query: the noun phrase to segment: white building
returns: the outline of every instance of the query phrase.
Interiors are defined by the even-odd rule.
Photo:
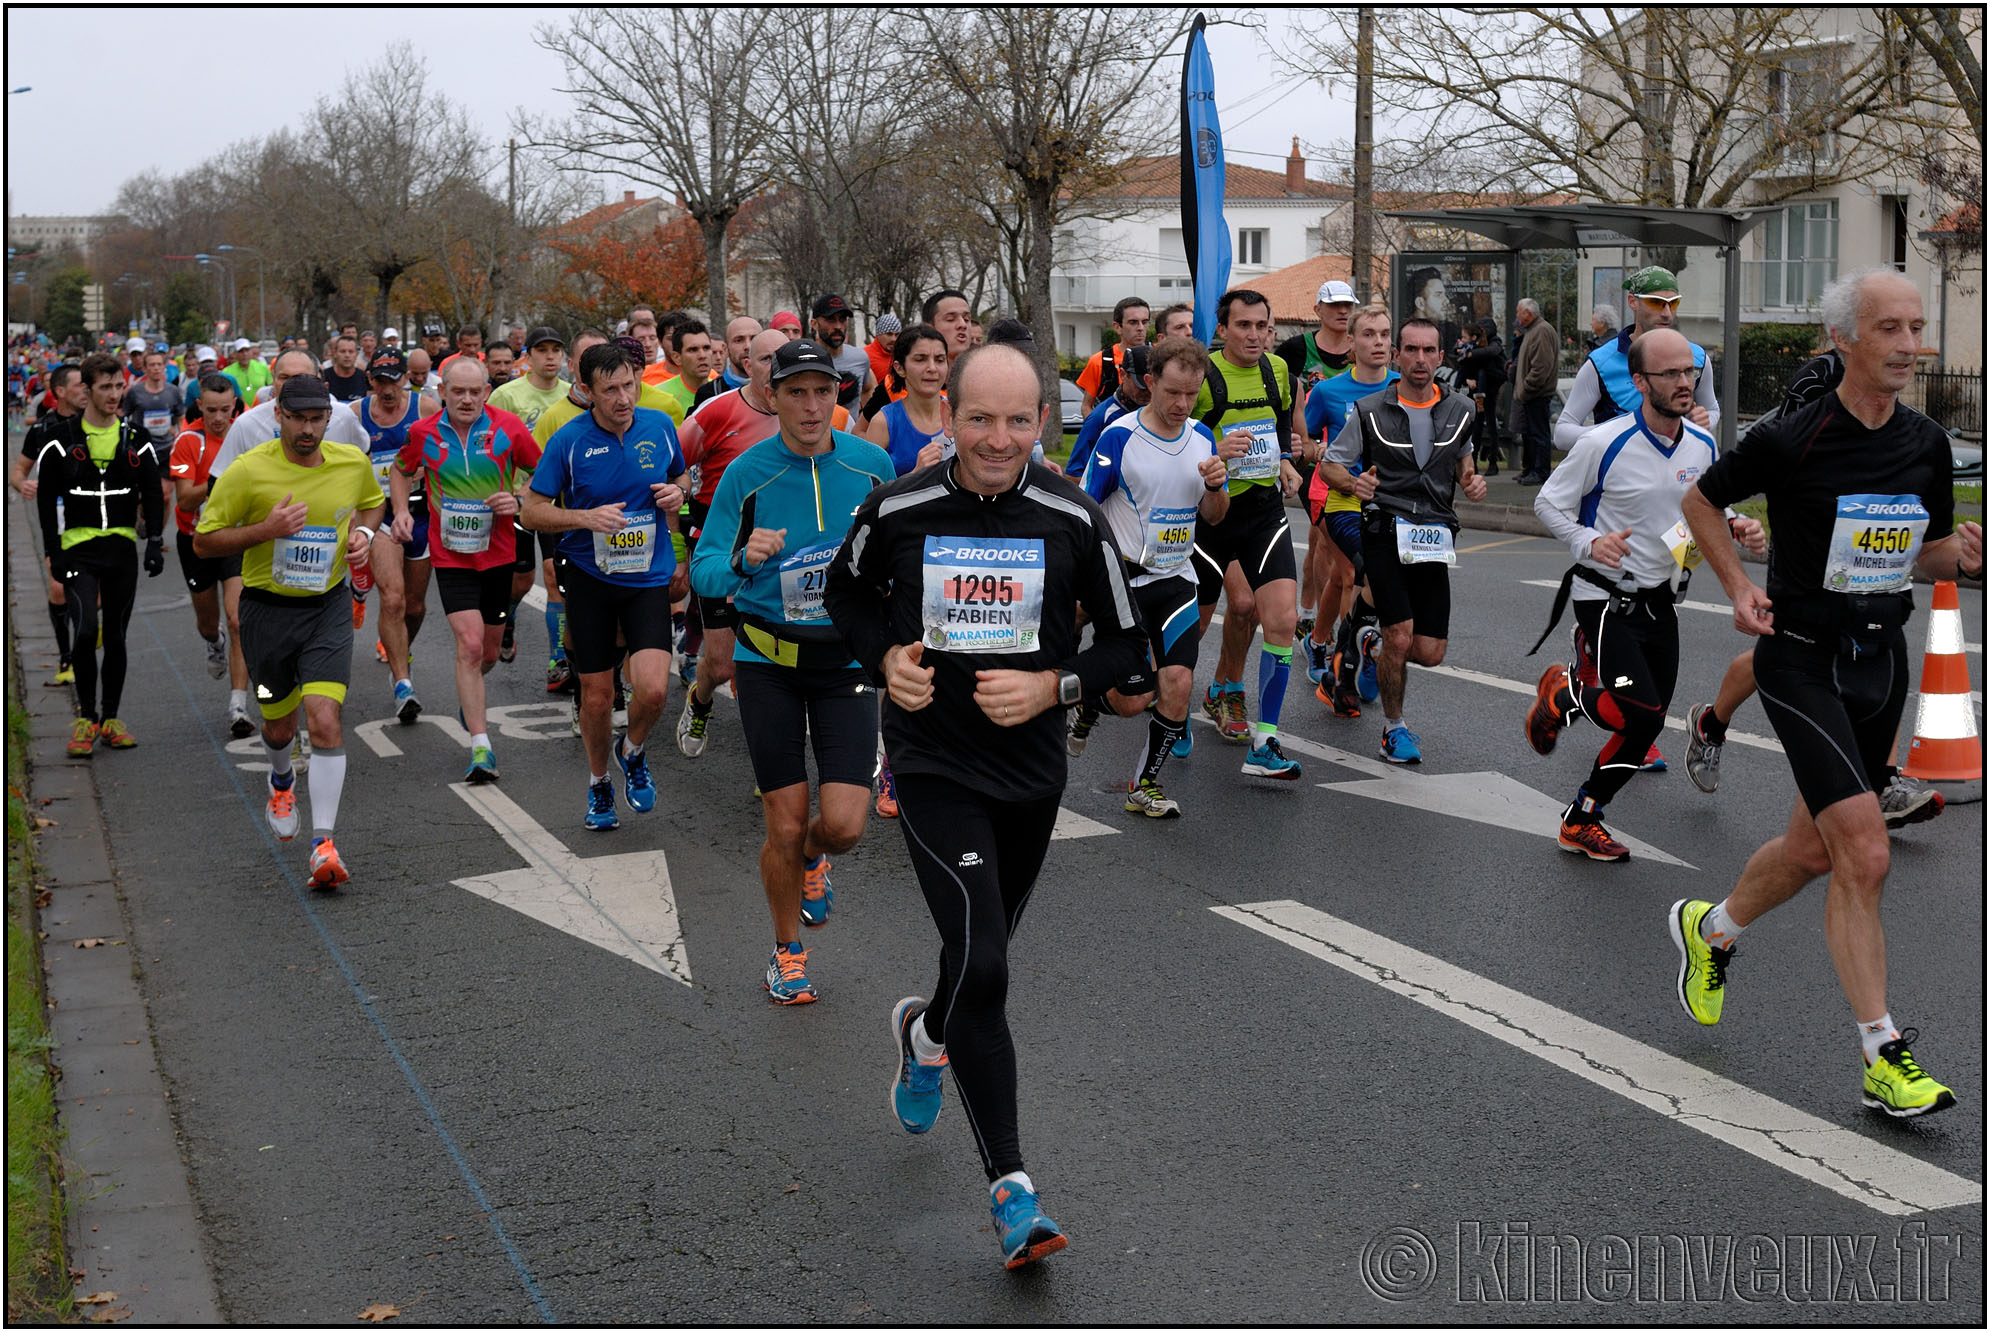
[[[62,216],[20,215],[7,217],[6,238],[8,246],[23,252],[56,250],[71,246],[86,256],[93,241],[119,219],[99,216]]]
[[[1097,350],[1116,301],[1130,295],[1147,300],[1156,316],[1166,305],[1193,300],[1180,220],[1179,160],[1175,156],[1133,159],[1118,186],[1100,200],[1109,219],[1083,219],[1059,228],[1055,240],[1051,293],[1058,352],[1084,357]],[[1323,253],[1323,230],[1331,226],[1330,215],[1351,196],[1346,186],[1308,178],[1296,141],[1283,173],[1226,162],[1224,215],[1230,231],[1233,257],[1230,286],[1239,286]]]

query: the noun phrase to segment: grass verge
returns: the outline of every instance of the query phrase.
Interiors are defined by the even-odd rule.
[[[5,952],[6,1060],[5,1088],[6,1192],[6,1321],[74,1320],[63,1246],[63,1201],[60,1189],[60,1131],[56,1120],[43,982],[37,938],[34,895],[32,819],[26,801],[28,716],[17,701],[19,676],[10,642],[6,657],[9,700],[6,711],[6,889]]]

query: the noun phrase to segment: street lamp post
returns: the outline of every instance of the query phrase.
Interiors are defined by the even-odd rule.
[[[216,247],[218,251],[249,253],[255,255],[258,270],[259,320],[259,339],[268,337],[268,330],[266,312],[266,291],[264,281],[264,261],[262,252],[258,248],[223,244]]]
[[[227,295],[231,326],[239,337],[239,321],[236,306],[235,274],[232,265],[211,255],[197,253],[194,258],[204,266],[213,266],[227,275]]]

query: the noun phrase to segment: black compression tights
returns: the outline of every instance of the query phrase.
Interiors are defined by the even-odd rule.
[[[95,721],[117,716],[127,671],[126,636],[134,604],[138,573],[137,561],[131,543],[124,541],[122,556],[102,560],[84,559],[80,569],[64,582],[68,604],[75,609],[76,625],[72,659],[79,714]],[[96,640],[100,613],[103,630],[101,669],[101,711],[98,707],[99,673]],[[96,538],[102,542],[117,538]]]
[[[946,1046],[956,1085],[989,1179],[1024,1169],[1017,1124],[1017,1079],[1014,1047],[1006,1015],[1008,949],[1047,852],[1059,805],[1056,796],[1020,803],[992,800],[948,779],[923,774],[895,773],[901,824],[916,874],[942,941],[939,979],[924,1019],[928,1037]]]

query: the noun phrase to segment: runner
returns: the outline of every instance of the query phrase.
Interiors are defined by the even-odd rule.
[[[1198,517],[1195,547],[1201,632],[1205,633],[1219,596],[1227,596],[1222,648],[1203,706],[1225,740],[1252,743],[1243,772],[1278,780],[1296,780],[1302,765],[1283,755],[1276,736],[1289,674],[1297,612],[1297,575],[1283,499],[1297,488],[1297,474],[1288,458],[1291,447],[1292,382],[1282,361],[1267,353],[1272,327],[1269,301],[1258,292],[1239,288],[1223,294],[1217,317],[1224,348],[1211,356],[1208,376],[1194,413],[1223,442],[1235,435],[1249,445],[1243,453],[1227,457],[1231,503],[1220,525]],[[1259,663],[1259,721],[1249,725],[1242,676],[1245,657],[1260,619],[1265,633]]]
[[[570,660],[578,676],[581,732],[590,774],[583,826],[604,832],[620,825],[609,775],[616,665],[622,661],[631,692],[624,735],[613,746],[631,809],[642,814],[654,810],[656,793],[645,753],[646,740],[664,708],[670,664],[671,604],[687,580],[664,533],[676,531],[686,477],[675,432],[665,414],[638,406],[638,362],[622,347],[583,332],[575,379],[590,395],[587,410],[553,433],[524,496],[525,525],[532,531],[559,533],[558,582],[567,610]]]
[[[1194,337],[1192,306],[1186,303],[1177,303],[1164,308],[1158,322],[1158,337]]]
[[[1891,856],[1877,796],[1909,684],[1904,624],[1912,609],[1911,577],[1917,571],[1935,579],[1982,576],[1982,527],[1955,521],[1949,440],[1939,427],[1897,399],[1914,375],[1925,325],[1918,289],[1889,268],[1851,273],[1829,284],[1819,298],[1824,326],[1846,362],[1844,378],[1835,393],[1750,435],[1687,490],[1682,506],[1692,532],[1733,604],[1735,628],[1758,638],[1754,669],[1766,712],[1789,759],[1800,795],[1785,833],[1756,852],[1724,902],[1681,900],[1667,914],[1668,929],[1680,957],[1678,992],[1682,1005],[1702,1025],[1719,1022],[1739,935],[1827,872],[1823,931],[1864,1050],[1863,1105],[1898,1119],[1953,1107],[1955,1094],[1921,1070],[1911,1048],[1918,1033],[1895,1025],[1886,1000],[1887,958],[1879,908]],[[1753,583],[1722,535],[1722,507],[1763,492],[1773,532],[1766,593]]]
[[[334,341],[331,362],[323,377],[336,402],[354,403],[366,397],[370,389],[369,370],[359,359],[360,348],[358,338],[348,334],[342,334]]]
[[[937,329],[947,341],[949,365],[969,349],[974,325],[967,296],[957,289],[945,288],[930,294],[921,305],[921,321]]]
[[[789,340],[794,340],[804,336],[799,316],[792,310],[780,310],[770,317],[768,328],[782,331]]]
[[[464,781],[476,784],[498,781],[499,773],[487,731],[484,677],[496,662],[504,625],[509,619],[515,534],[509,519],[518,511],[520,475],[537,467],[541,453],[522,420],[508,412],[487,407],[488,377],[483,365],[467,353],[454,359],[443,373],[444,411],[413,424],[389,480],[394,537],[404,545],[412,539],[413,518],[408,503],[414,475],[422,474],[429,499],[429,555],[455,646],[455,681],[460,721],[470,735],[471,759]]]
[[[723,477],[732,461],[781,430],[769,380],[776,352],[790,341],[782,331],[770,330],[755,336],[749,349],[749,383],[740,389],[721,395],[698,408],[686,422],[681,444],[693,477],[685,544],[688,569]],[[717,690],[733,678],[735,608],[726,600],[705,598],[694,590],[686,610],[685,654],[694,667],[686,691],[686,703],[675,730],[676,747],[688,758],[700,757],[708,743],[707,729]]]
[[[514,378],[515,356],[508,342],[500,342],[487,349],[484,355],[484,362],[489,381],[494,388],[502,386]]]
[[[1696,704],[1688,711],[1687,773],[1696,788],[1710,795],[1718,790],[1727,729],[1739,707],[1755,694],[1754,650],[1751,645],[1730,662],[1712,704]],[[1934,819],[1942,813],[1947,803],[1942,792],[1900,773],[1889,759],[1888,780],[1879,795],[1883,817],[1890,830]],[[1844,362],[1834,346],[1807,362],[1789,382],[1778,415],[1789,416],[1832,393],[1844,377]]]
[[[902,998],[891,1012],[894,1108],[900,1127],[914,1134],[930,1130],[941,1108],[941,1070],[951,1065],[990,1187],[990,1201],[1005,1267],[1017,1268],[1064,1248],[1068,1239],[1042,1210],[1019,1145],[1016,1055],[1008,1021],[1009,947],[1048,851],[1067,774],[1061,707],[1099,696],[1142,668],[1146,644],[1103,514],[1051,469],[1029,465],[1030,452],[1051,414],[1033,361],[1014,347],[990,346],[956,360],[948,389],[958,454],[946,468],[902,479],[867,498],[829,571],[828,608],[869,677],[889,690],[883,732],[896,777],[907,848],[943,946],[933,998]],[[1082,604],[1093,624],[1093,645],[1078,652],[1077,611]]]
[[[439,386],[432,381],[434,358],[424,349],[417,348],[407,354],[407,386],[410,392],[418,395],[433,394]]]
[[[246,338],[238,338],[230,345],[234,361],[221,372],[233,381],[245,409],[258,405],[260,388],[273,386],[274,367],[261,361],[257,354],[256,345]],[[317,367],[314,357],[310,368],[315,372]]]
[[[879,317],[873,328],[873,337],[864,349],[869,362],[869,373],[872,384],[881,384],[886,380],[894,359],[893,355],[898,337],[902,330],[902,323],[894,314],[887,312]],[[867,409],[864,414],[868,418],[872,413]]]
[[[885,451],[829,425],[842,379],[827,348],[807,338],[781,343],[768,372],[780,432],[743,453],[727,469],[710,506],[693,561],[692,582],[707,605],[731,596],[738,624],[734,669],[741,716],[768,830],[759,865],[774,931],[774,949],[763,981],[772,1002],[793,1005],[816,1000],[797,926],[822,927],[832,909],[831,856],[852,848],[863,832],[877,746],[878,702],[823,606],[826,569],[849,530],[850,517],[873,489],[894,479]],[[804,749],[812,743],[820,785],[820,812],[812,821]]]
[[[837,369],[844,379],[844,386],[838,395],[838,402],[850,415],[849,429],[854,433],[862,433],[861,409],[873,383],[869,358],[862,347],[851,345],[848,340],[852,311],[842,295],[826,294],[817,298],[811,309],[813,338],[830,352]]]
[[[125,388],[124,372],[115,355],[101,352],[85,357],[77,371],[88,395],[79,415],[59,417],[39,435],[37,505],[45,552],[78,618],[72,656],[78,713],[66,751],[73,757],[89,757],[97,741],[122,750],[138,742],[118,716],[128,666],[126,637],[136,595],[139,561],[136,523],[141,513],[148,533],[142,563],[148,577],[163,572],[164,506],[159,464],[146,431],[119,415]],[[102,654],[100,700],[98,644]]]
[[[1115,685],[1102,702],[1124,717],[1149,712],[1148,736],[1127,786],[1126,811],[1157,818],[1179,817],[1179,804],[1165,795],[1159,780],[1164,762],[1185,734],[1199,640],[1197,590],[1192,557],[1196,518],[1220,525],[1231,502],[1227,482],[1227,459],[1247,449],[1241,431],[1227,436],[1220,451],[1208,426],[1189,417],[1209,368],[1207,352],[1191,339],[1170,338],[1127,359],[1127,373],[1144,360],[1148,405],[1104,428],[1090,453],[1082,485],[1102,510],[1120,552],[1138,552],[1125,560],[1125,573],[1147,634],[1150,659],[1144,669]],[[1074,709],[1066,752],[1079,755],[1102,709],[1099,702],[1082,701]]]
[[[1701,558],[1679,510],[1681,489],[1708,471],[1719,451],[1712,435],[1686,419],[1693,407],[1695,369],[1691,344],[1673,329],[1656,329],[1632,342],[1628,362],[1640,405],[1631,412],[1584,432],[1535,497],[1534,512],[1578,561],[1564,576],[1551,619],[1534,650],[1551,635],[1573,590],[1575,613],[1586,642],[1594,645],[1600,685],[1586,685],[1559,663],[1544,670],[1525,724],[1530,746],[1544,755],[1552,752],[1562,729],[1583,717],[1612,733],[1560,821],[1560,848],[1599,861],[1628,862],[1631,853],[1603,827],[1603,811],[1643,765],[1640,761],[1662,729],[1678,671],[1679,645],[1675,605]],[[1759,522],[1729,514],[1730,535],[1760,555],[1767,547]]]
[[[181,392],[167,381],[168,358],[165,351],[147,348],[135,354],[134,361],[142,368],[142,377],[126,386],[122,413],[141,429],[152,444],[155,456],[159,461],[163,487],[162,497],[172,498],[172,479],[167,473],[166,460],[170,457],[178,432],[176,428],[183,399]]]
[[[1420,738],[1405,725],[1403,705],[1408,662],[1434,667],[1444,661],[1450,615],[1449,566],[1456,561],[1454,495],[1459,488],[1473,503],[1484,500],[1487,484],[1475,472],[1473,453],[1474,412],[1470,400],[1434,383],[1443,356],[1437,324],[1417,316],[1405,321],[1397,337],[1397,382],[1354,403],[1355,428],[1342,428],[1323,463],[1333,488],[1352,491],[1363,503],[1363,561],[1366,579],[1383,630],[1376,671],[1385,721],[1380,756],[1393,764],[1420,764]]]
[[[380,528],[368,562],[380,592],[379,636],[375,652],[388,667],[395,715],[404,726],[416,722],[422,707],[412,685],[412,644],[425,620],[427,592],[431,575],[427,489],[419,485],[408,498],[406,508],[412,520],[407,538],[398,537],[390,522]],[[372,392],[358,404],[358,419],[368,438],[368,454],[383,492],[391,485],[393,468],[415,422],[441,411],[433,395],[413,396],[409,391],[406,376],[407,359],[395,348],[389,345],[376,354],[367,371]]]
[[[1350,477],[1345,491],[1330,484],[1328,468],[1316,468],[1307,493],[1312,526],[1324,531],[1349,570],[1351,594],[1345,607],[1329,602],[1340,617],[1337,630],[1330,636],[1327,615],[1321,614],[1307,635],[1308,677],[1316,686],[1316,696],[1340,718],[1359,718],[1358,699],[1372,702],[1378,695],[1375,660],[1381,639],[1372,591],[1368,585],[1362,539],[1361,501],[1354,495]],[[1385,307],[1372,306],[1351,316],[1349,329],[1354,364],[1316,385],[1308,396],[1305,414],[1306,433],[1323,441],[1329,451],[1353,418],[1354,403],[1395,383],[1401,377],[1392,366],[1391,318]]]
[[[737,316],[726,325],[726,338],[724,359],[718,375],[706,381],[698,390],[693,403],[694,409],[717,395],[743,387],[750,376],[748,365],[752,341],[763,331],[759,321],[750,316]]]
[[[886,403],[868,422],[864,437],[887,451],[898,476],[940,461],[945,425],[943,394],[948,370],[947,341],[932,325],[920,323],[895,334],[892,364],[906,391],[903,398]]]
[[[168,470],[175,488],[176,549],[180,566],[189,591],[198,633],[207,644],[208,671],[213,679],[228,675],[231,687],[230,726],[235,715],[234,694],[245,700],[249,681],[239,643],[221,631],[221,608],[218,584],[232,572],[229,560],[200,558],[193,551],[193,533],[208,493],[209,471],[240,405],[232,383],[223,376],[209,375],[214,382],[201,385],[199,423],[182,432],[174,442]]]
[[[62,362],[47,372],[49,406],[38,409],[26,431],[21,452],[10,469],[9,483],[27,502],[37,500],[40,481],[29,477],[46,446],[64,424],[79,419],[88,401],[88,390],[76,365]],[[57,687],[74,683],[73,647],[80,639],[80,618],[77,607],[68,597],[50,554],[57,547],[44,545],[48,613],[58,647],[58,667],[48,686]],[[59,499],[56,508],[57,529],[62,529],[67,505]]]
[[[675,401],[678,410],[674,419],[680,423],[689,414],[698,392],[710,375],[714,350],[706,325],[695,319],[685,318],[674,325],[669,338],[681,373],[664,381],[658,386]]]
[[[555,693],[571,678],[559,629],[564,608],[557,590],[553,566],[558,538],[554,533],[529,534],[514,514],[516,562],[514,568],[509,609],[500,646],[500,661],[514,660],[518,608],[533,585],[535,573],[543,577],[546,594],[545,622],[549,637],[548,690]],[[566,386],[558,376],[565,354],[565,342],[554,328],[541,325],[519,335],[526,345],[525,373],[500,383],[490,392],[489,405],[517,416],[538,441],[536,426],[540,416],[566,398]],[[493,366],[490,356],[509,356],[509,344],[503,344],[503,352],[494,346],[486,359],[487,368]]]
[[[241,643],[263,714],[263,742],[271,768],[266,819],[279,841],[294,838],[298,826],[291,752],[301,702],[312,739],[307,781],[313,837],[308,869],[311,886],[328,889],[347,881],[350,873],[332,839],[345,775],[341,712],[349,677],[353,633],[343,581],[349,567],[366,563],[384,499],[365,452],[323,439],[330,422],[344,412],[315,373],[287,376],[274,398],[280,435],[248,451],[215,484],[194,535],[194,554],[204,558],[242,557]]]
[[[1118,338],[1111,349],[1093,353],[1075,381],[1083,394],[1080,414],[1088,417],[1096,406],[1112,397],[1125,373],[1125,355],[1130,348],[1147,345],[1147,331],[1151,316],[1150,304],[1136,296],[1121,298],[1114,306],[1111,322]]]
[[[1294,376],[1294,402],[1308,402],[1315,385],[1347,368],[1353,358],[1350,322],[1357,300],[1350,284],[1332,279],[1318,288],[1314,310],[1320,324],[1315,331],[1297,333],[1277,346],[1274,352]],[[1352,569],[1335,544],[1313,523],[1308,526],[1307,551],[1302,568],[1297,635],[1310,634],[1322,606],[1332,606],[1331,615],[1337,615],[1353,581]],[[1308,493],[1315,475],[1320,432],[1310,421],[1310,412],[1306,415],[1298,466],[1302,494]]]

